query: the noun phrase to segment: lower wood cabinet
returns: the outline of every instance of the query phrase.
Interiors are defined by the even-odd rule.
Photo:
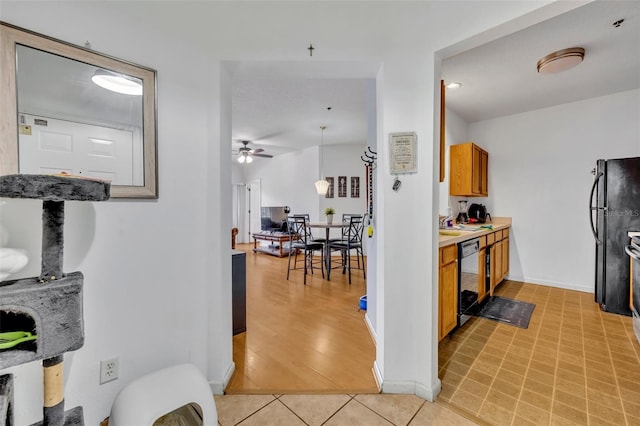
[[[495,242],[489,247],[490,261],[490,294],[494,296],[494,289],[507,277],[509,270],[509,228],[490,234],[491,238],[487,238]]]
[[[491,262],[495,264],[492,272],[493,284],[493,288],[497,287],[501,283],[502,265],[502,241],[500,240],[493,245],[491,255]]]
[[[439,341],[457,326],[458,286],[458,270],[457,245],[453,245],[440,248],[439,253]]]
[[[478,265],[478,302],[482,302],[488,295],[494,296],[494,290],[506,277],[509,271],[509,228],[485,234],[479,238]],[[439,265],[438,336],[440,341],[457,326],[458,316],[458,299],[459,295],[458,284],[458,248],[455,244],[439,248]],[[489,288],[487,293],[486,279],[489,278]],[[489,256],[489,267],[487,272],[487,256]]]
[[[487,252],[486,247],[482,247],[478,253],[478,303],[483,301],[487,295],[486,278],[486,274],[484,273],[486,269],[486,264]]]
[[[504,280],[508,274],[509,270],[509,230],[508,228],[503,230],[502,251],[502,276],[501,280]]]

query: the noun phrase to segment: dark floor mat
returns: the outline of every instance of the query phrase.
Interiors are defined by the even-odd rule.
[[[523,328],[528,328],[529,323],[535,304],[527,302],[495,296],[494,298],[490,299],[476,315],[485,318],[490,319]]]

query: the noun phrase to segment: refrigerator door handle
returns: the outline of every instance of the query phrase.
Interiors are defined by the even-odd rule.
[[[625,251],[631,258],[636,260],[640,260],[640,253],[636,251],[636,250],[633,246],[629,245],[625,247]]]
[[[595,178],[591,189],[589,202],[590,204],[590,213],[589,211],[590,217],[591,229],[595,240],[598,244],[602,244],[602,241],[598,238],[598,234],[594,224],[593,215],[593,211],[601,209],[606,211],[608,208],[604,207],[593,206],[592,201],[593,203],[593,197],[598,184],[599,180],[605,173],[599,172]]]

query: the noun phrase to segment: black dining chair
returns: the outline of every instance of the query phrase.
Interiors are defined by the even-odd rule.
[[[291,270],[304,269],[304,283],[306,286],[306,279],[309,272],[313,274],[314,265],[319,264],[324,279],[324,247],[323,243],[314,241],[309,228],[307,218],[303,215],[289,216],[287,221],[289,236],[289,251],[287,277],[288,281]],[[303,255],[303,268],[298,267],[298,256],[301,251]],[[314,252],[320,251],[320,262],[314,261]],[[293,256],[293,269],[290,265]]]
[[[363,217],[363,215],[358,213],[354,214],[349,213],[346,213],[342,214],[342,222],[343,226],[341,232],[342,234],[340,239],[334,239],[334,241],[336,241],[341,240],[346,242],[348,240],[350,227],[349,229],[350,219],[352,217]]]
[[[363,251],[362,241],[365,219],[363,215],[349,215],[343,219],[345,221],[343,229],[343,239],[328,242],[329,252],[339,251],[341,255],[338,268],[342,268],[342,274],[348,273],[349,284],[351,284],[351,269],[361,269],[363,272],[363,276],[366,280],[366,269]],[[352,268],[352,261],[351,254],[352,250],[355,251],[355,262],[357,266]],[[331,270],[336,268],[330,266],[327,271],[328,280],[330,280]]]
[[[318,237],[312,234],[311,230],[308,230],[312,237],[311,240],[315,243],[320,243],[325,244],[326,242],[326,238]],[[291,217],[303,217],[306,219],[307,227],[310,222],[310,214],[308,213],[304,213],[300,214],[292,214],[288,216]]]

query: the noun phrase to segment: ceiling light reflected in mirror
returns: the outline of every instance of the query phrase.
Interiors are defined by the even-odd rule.
[[[141,96],[143,93],[143,88],[140,80],[121,74],[102,69],[97,69],[91,79],[97,85],[111,91],[123,94]]]

